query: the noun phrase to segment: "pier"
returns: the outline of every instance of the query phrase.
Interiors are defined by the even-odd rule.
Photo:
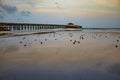
[[[0,31],[8,31],[21,30],[27,30],[25,31],[29,30],[27,31],[32,30],[38,30],[47,29],[51,29],[64,28],[82,28],[82,26],[75,25],[72,23],[68,23],[67,25],[55,24],[35,24],[21,23],[0,23]]]

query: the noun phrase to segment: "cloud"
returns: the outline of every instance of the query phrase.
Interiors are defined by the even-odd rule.
[[[20,17],[25,16],[30,16],[31,14],[32,13],[26,10],[21,10],[20,12],[16,5],[10,6],[12,5],[4,4],[4,2],[0,1],[0,21],[4,19],[6,20],[7,19],[13,16],[16,16],[16,19],[19,15]]]
[[[55,7],[58,9],[64,9],[60,3],[56,2],[54,2]]]
[[[117,0],[119,5],[120,5],[120,0]]]
[[[4,17],[4,15],[0,9],[0,19],[3,19]]]
[[[120,0],[116,0],[118,1],[118,6],[120,11]]]
[[[27,11],[22,11],[21,14],[23,16],[30,16],[31,14],[31,12]]]
[[[6,5],[0,4],[0,8],[6,12],[6,13],[11,14],[16,13],[17,12],[17,8],[14,6]]]
[[[3,2],[3,0],[0,0],[0,4],[4,3]]]

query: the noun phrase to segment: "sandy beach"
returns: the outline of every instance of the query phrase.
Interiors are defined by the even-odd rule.
[[[66,31],[57,31],[53,33],[37,34],[32,35],[12,36],[7,37],[1,36],[0,39],[0,80],[120,80],[120,31],[109,31],[103,30],[99,31],[89,30],[71,30]]]

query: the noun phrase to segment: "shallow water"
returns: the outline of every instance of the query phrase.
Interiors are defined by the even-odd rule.
[[[54,33],[44,34],[40,34],[24,36],[8,37],[1,37],[0,40],[0,80],[120,80],[120,32],[107,32],[103,30],[103,31],[99,32],[92,30],[94,31],[88,31],[82,30],[84,31],[63,31]]]

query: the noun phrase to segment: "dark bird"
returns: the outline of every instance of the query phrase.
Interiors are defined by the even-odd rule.
[[[20,41],[20,45],[22,42],[23,41]]]
[[[80,41],[77,42],[80,43]]]
[[[73,43],[74,45],[76,43],[76,39]]]
[[[44,40],[47,41],[47,39]]]
[[[39,42],[42,44],[43,44],[43,42]]]
[[[72,40],[69,41],[72,42]]]
[[[119,40],[116,41],[119,42]]]
[[[25,43],[24,47],[28,46],[26,45]]]
[[[118,45],[114,46],[117,48],[118,48]]]

